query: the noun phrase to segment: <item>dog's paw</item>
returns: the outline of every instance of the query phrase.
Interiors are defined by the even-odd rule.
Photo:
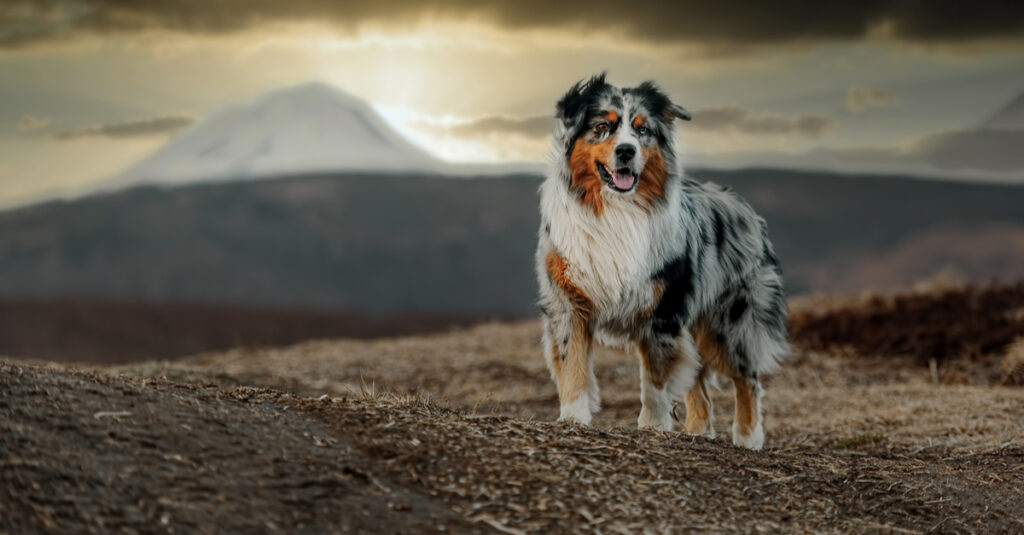
[[[591,402],[589,396],[585,395],[581,395],[575,401],[561,406],[559,421],[574,423],[582,425],[589,425],[592,419],[591,406]]]
[[[762,449],[765,441],[763,426],[759,423],[749,435],[744,435],[741,431],[738,423],[734,422],[732,430],[732,437],[734,445],[758,451]]]
[[[672,431],[674,426],[674,421],[669,411],[665,411],[665,413],[660,415],[655,415],[654,412],[645,408],[641,410],[640,414],[637,420],[638,429],[651,429],[661,431]]]
[[[597,389],[593,389],[588,392],[589,408],[591,414],[595,414],[601,410],[601,400],[599,392]]]
[[[706,425],[704,429],[699,430],[695,429],[685,429],[685,431],[688,435],[697,436],[701,436],[710,439],[715,439],[717,435],[712,425]]]

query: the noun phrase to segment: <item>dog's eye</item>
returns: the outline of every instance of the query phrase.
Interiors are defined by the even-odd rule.
[[[600,123],[595,126],[595,130],[600,133],[600,132],[604,132],[608,130],[610,125],[606,122],[601,122],[603,123]]]
[[[638,129],[638,133],[642,136],[647,135],[650,133],[650,129],[648,127],[644,126],[640,126]]]

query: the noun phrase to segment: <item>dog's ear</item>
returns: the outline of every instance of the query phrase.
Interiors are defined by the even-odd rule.
[[[567,130],[572,130],[583,118],[584,112],[597,92],[606,85],[605,78],[606,72],[592,76],[589,80],[581,80],[574,84],[556,104],[556,118],[560,120]]]
[[[670,113],[675,117],[687,121],[689,121],[693,118],[690,112],[681,106],[673,103],[669,108]]]
[[[680,105],[673,103],[669,97],[652,81],[645,81],[638,86],[635,91],[644,99],[645,103],[651,111],[658,114],[666,121],[670,123],[675,118],[689,121],[693,118],[690,112]]]

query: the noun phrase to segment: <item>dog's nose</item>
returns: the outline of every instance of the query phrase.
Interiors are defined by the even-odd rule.
[[[620,162],[627,162],[633,159],[636,153],[636,149],[635,146],[628,144],[621,144],[616,147],[615,153]]]

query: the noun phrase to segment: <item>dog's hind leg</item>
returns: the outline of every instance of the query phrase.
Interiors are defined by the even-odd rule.
[[[695,385],[687,394],[685,399],[686,413],[685,431],[690,434],[706,436],[710,438],[715,437],[713,408],[713,404],[707,390],[706,381],[710,372],[707,367],[702,367],[697,376]]]
[[[687,329],[679,337],[653,336],[644,340],[639,345],[642,408],[638,420],[638,427],[669,431],[673,428],[672,408],[675,402],[683,399],[694,385],[700,365],[696,358],[696,351],[692,337]]]
[[[734,379],[736,406],[736,411],[732,429],[732,438],[735,445],[756,450],[762,449],[765,439],[762,421],[761,401],[762,389],[759,381],[755,378],[739,377]]]

